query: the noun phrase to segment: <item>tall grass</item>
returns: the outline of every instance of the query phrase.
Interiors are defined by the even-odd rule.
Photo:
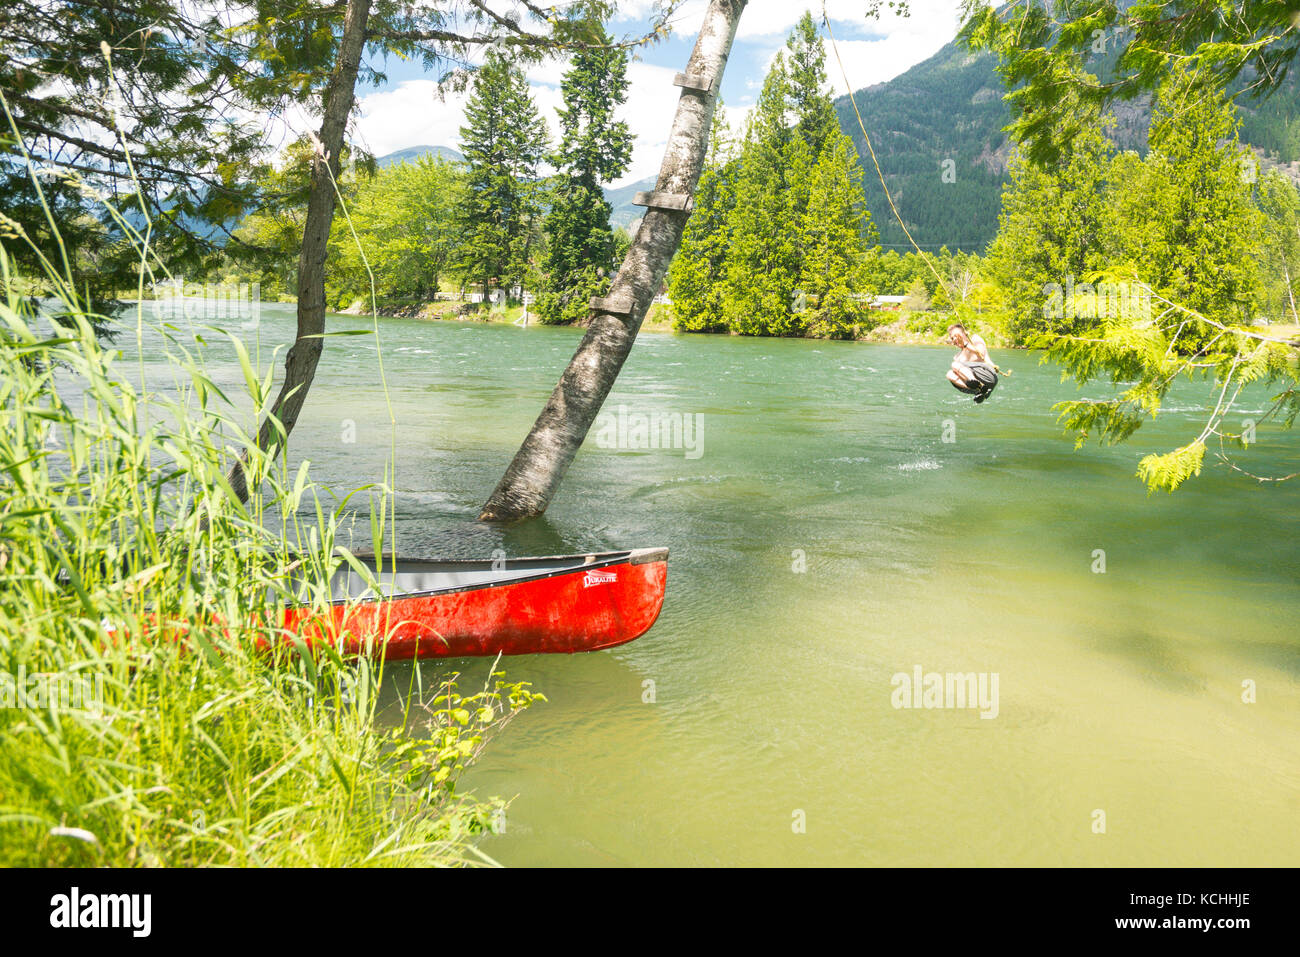
[[[277,613],[290,601],[324,608],[331,573],[352,556],[334,542],[348,499],[331,508],[304,466],[294,473],[255,445],[256,418],[271,404],[271,374],[256,369],[238,339],[231,336],[255,413],[240,412],[207,373],[197,337],[158,325],[149,337],[162,342],[169,381],[164,389],[147,381],[143,361],[136,365],[98,342],[91,316],[58,265],[45,261],[44,275],[19,277],[5,246],[26,240],[12,221],[0,243],[0,738],[0,863],[11,865],[417,865],[491,862],[475,848],[476,838],[500,821],[504,803],[459,792],[457,779],[497,729],[539,696],[493,669],[485,687],[461,692],[450,675],[422,688],[419,670],[404,672],[413,686],[396,728],[375,721],[383,659],[346,660],[328,646],[312,652],[276,627]],[[237,455],[244,457],[253,493],[246,506],[234,499],[224,476]],[[39,691],[80,680],[97,692],[78,704]],[[139,349],[149,323],[141,303],[134,318]],[[382,539],[383,513],[372,504],[372,526]],[[146,238],[141,247],[142,277],[151,268]],[[28,295],[37,286],[50,298],[37,307]],[[371,492],[383,504],[386,488]]]

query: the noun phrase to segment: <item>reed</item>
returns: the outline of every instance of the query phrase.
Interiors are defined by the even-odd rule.
[[[10,250],[28,240],[12,222],[0,224],[0,683],[0,862],[6,865],[428,865],[491,863],[475,843],[502,820],[504,802],[461,792],[458,778],[505,722],[541,696],[493,668],[485,686],[462,692],[454,675],[440,675],[425,687],[419,670],[406,670],[401,717],[376,721],[383,660],[345,659],[328,646],[312,652],[276,627],[276,612],[290,601],[324,607],[330,573],[353,556],[336,541],[353,495],[337,500],[312,483],[306,463],[294,472],[256,446],[256,422],[272,402],[272,374],[257,367],[237,337],[229,338],[244,370],[244,396],[228,396],[205,370],[202,333],[154,322],[141,302],[132,317],[111,317],[118,330],[135,326],[136,346],[162,341],[164,361],[125,360],[95,335],[103,320],[78,299],[64,261],[41,260],[41,275],[18,276]],[[376,545],[381,546],[392,493],[380,485],[367,490]],[[231,495],[225,476],[235,456],[244,456],[253,492],[246,505]],[[141,257],[141,290],[161,266],[151,258],[147,232],[133,231]]]

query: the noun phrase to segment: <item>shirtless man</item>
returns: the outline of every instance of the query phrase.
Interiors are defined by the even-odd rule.
[[[960,349],[952,362],[947,378],[960,392],[973,395],[975,404],[982,403],[998,383],[998,375],[990,359],[986,344],[980,336],[969,334],[962,324],[954,323],[947,328],[949,342]]]

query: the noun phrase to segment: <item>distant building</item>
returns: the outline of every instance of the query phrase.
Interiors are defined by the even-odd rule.
[[[885,295],[874,297],[869,304],[869,308],[873,310],[885,310],[896,311],[901,309],[903,303],[907,297],[902,295]]]

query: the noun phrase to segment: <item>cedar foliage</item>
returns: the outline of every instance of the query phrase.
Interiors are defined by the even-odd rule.
[[[1297,271],[1299,197],[1291,185],[1275,175],[1258,184],[1255,157],[1239,145],[1237,114],[1222,89],[1177,67],[1170,70],[1155,100],[1148,156],[1120,152],[1096,127],[1070,130],[1074,151],[1058,163],[1036,164],[1028,153],[1014,162],[997,237],[988,251],[987,270],[1007,295],[1007,329],[1014,341],[1047,348],[1045,355],[1081,386],[1102,379],[1122,387],[1115,399],[1065,401],[1055,407],[1064,428],[1082,445],[1089,437],[1106,444],[1127,440],[1161,408],[1171,387],[1190,377],[1212,377],[1214,398],[1201,433],[1175,451],[1143,457],[1137,472],[1150,489],[1173,490],[1200,472],[1210,437],[1235,441],[1223,425],[1241,391],[1253,383],[1287,383],[1263,418],[1287,419],[1295,405],[1297,371],[1286,343],[1260,330],[1259,309],[1271,301],[1275,321],[1292,303],[1291,278]],[[1260,264],[1271,265],[1283,275],[1266,282]]]

